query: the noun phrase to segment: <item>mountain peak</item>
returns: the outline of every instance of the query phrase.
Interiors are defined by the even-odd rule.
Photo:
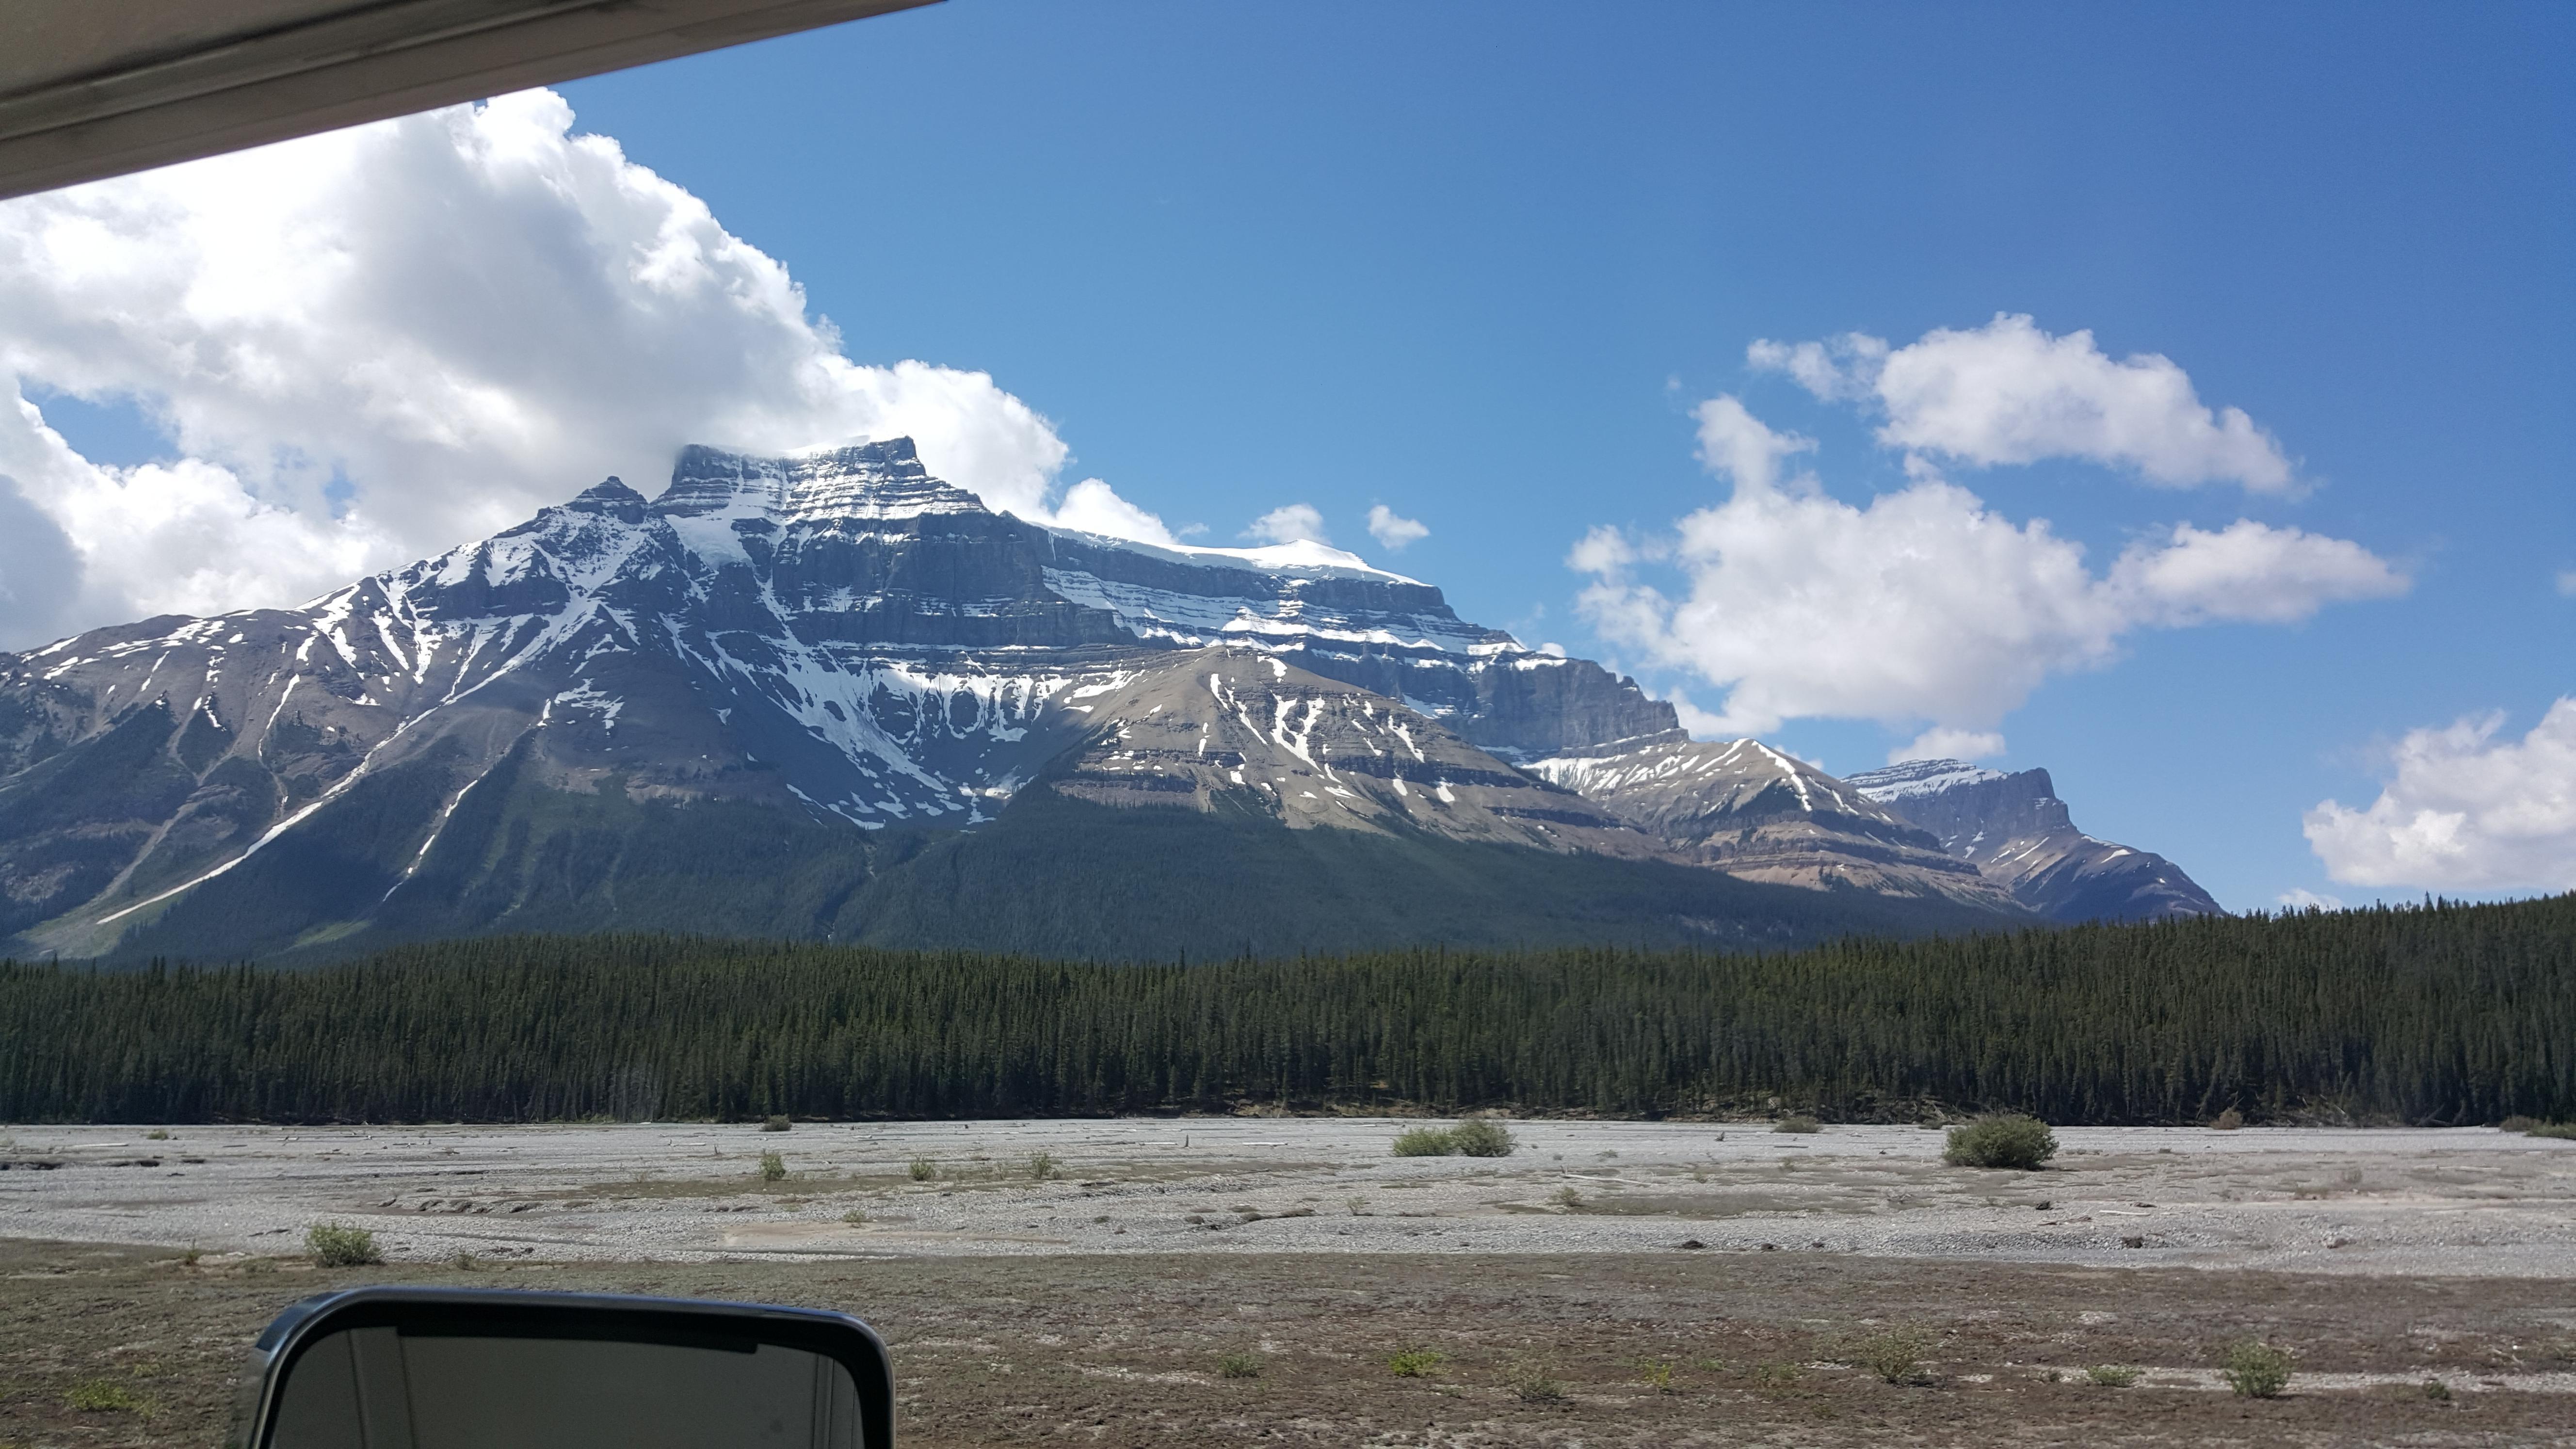
[[[1919,796],[1939,794],[1958,787],[2006,779],[2005,774],[1950,758],[1904,760],[1882,768],[1853,774],[1844,779],[1866,797],[1880,803]],[[2042,790],[2049,789],[2043,771]]]
[[[630,523],[641,523],[647,504],[645,497],[612,474],[603,481],[584,490],[563,506],[574,511],[612,515]]]
[[[759,517],[787,521],[839,518],[884,519],[988,512],[975,494],[927,474],[910,437],[900,437],[847,446],[812,450],[780,457],[760,457],[692,443],[680,451],[670,485],[652,507],[667,517]]]

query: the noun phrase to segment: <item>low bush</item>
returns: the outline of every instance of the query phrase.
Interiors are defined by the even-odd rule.
[[[159,1141],[166,1141],[171,1139],[171,1135],[166,1129],[156,1128],[145,1133],[146,1140]]]
[[[2220,1373],[2237,1396],[2268,1398],[2278,1396],[2290,1381],[2294,1360],[2289,1352],[2258,1340],[2246,1340],[2231,1347]]]
[[[788,1116],[780,1114],[766,1116],[759,1129],[764,1132],[788,1132],[793,1124]]]
[[[1402,1350],[1390,1356],[1387,1362],[1389,1370],[1396,1376],[1421,1378],[1431,1376],[1446,1360],[1446,1355],[1436,1350],[1416,1347]]]
[[[1391,1148],[1392,1155],[1403,1157],[1445,1156],[1456,1155],[1460,1150],[1453,1133],[1449,1130],[1429,1127],[1408,1129],[1396,1137]]]
[[[908,1169],[911,1179],[917,1182],[933,1181],[938,1175],[939,1170],[935,1161],[926,1157],[918,1156],[910,1160]]]
[[[2242,1129],[2246,1120],[2237,1108],[2230,1106],[2222,1111],[2211,1123],[2212,1129],[2230,1131]]]
[[[1509,1156],[1516,1150],[1518,1144],[1509,1129],[1500,1122],[1481,1117],[1466,1119],[1448,1133],[1456,1151],[1470,1157],[1489,1158]]]
[[[1779,1120],[1771,1130],[1776,1133],[1808,1134],[1821,1132],[1821,1124],[1812,1116],[1801,1114],[1792,1114]]]
[[[2134,1367],[2107,1365],[2097,1365],[2086,1370],[2087,1378],[2095,1385],[2113,1388],[2126,1388],[2135,1384],[2142,1375],[2142,1370]]]
[[[2435,1402],[2450,1402],[2454,1395],[2445,1382],[2437,1378],[2431,1378],[2424,1381],[2421,1387],[2421,1394],[2425,1399]]]
[[[1062,1164],[1060,1159],[1050,1152],[1041,1150],[1031,1155],[1026,1164],[1026,1173],[1032,1181],[1045,1181],[1053,1179],[1061,1175]]]
[[[341,1267],[379,1264],[384,1260],[370,1230],[331,1223],[317,1223],[310,1227],[306,1236],[306,1252],[316,1265],[324,1267]]]
[[[2026,1115],[2008,1114],[1982,1117],[1948,1131],[1943,1160],[1953,1165],[1992,1169],[2035,1170],[2055,1154],[2057,1143],[2048,1125]]]
[[[1673,1377],[1675,1366],[1671,1361],[1650,1359],[1642,1359],[1637,1364],[1640,1382],[1661,1393],[1673,1392]]]
[[[1244,1351],[1230,1351],[1220,1355],[1217,1362],[1219,1376],[1228,1379],[1245,1379],[1258,1377],[1262,1373],[1263,1361],[1257,1354]]]
[[[1933,1336],[1920,1328],[1895,1328],[1852,1341],[1847,1350],[1850,1360],[1890,1384],[1910,1384],[1920,1382],[1924,1377],[1922,1362],[1933,1346]]]
[[[1525,1367],[1515,1372],[1511,1382],[1512,1389],[1523,1402],[1549,1404],[1561,1402],[1566,1398],[1566,1389],[1563,1383],[1539,1369]]]
[[[775,1183],[783,1180],[788,1175],[782,1155],[774,1151],[760,1153],[757,1171],[758,1178],[765,1183]]]

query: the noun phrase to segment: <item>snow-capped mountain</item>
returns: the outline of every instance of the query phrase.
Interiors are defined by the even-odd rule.
[[[1076,836],[1117,836],[1156,862],[1135,821],[1197,819],[1317,841],[1375,839],[1315,865],[1329,890],[1397,901],[1406,882],[1348,868],[1367,851],[1403,851],[1459,903],[1455,919],[1516,940],[1578,920],[1640,940],[1635,914],[1768,940],[1807,930],[1814,905],[1719,884],[1685,860],[1765,879],[1799,879],[1745,852],[1684,851],[1523,763],[1682,742],[1671,708],[1592,663],[1544,653],[1459,619],[1436,589],[1313,544],[1261,550],[1161,549],[1029,524],[927,474],[905,439],[783,460],[688,448],[657,500],[610,479],[502,534],[353,584],[298,608],[142,620],[0,659],[0,935],[22,952],[262,953],[471,930],[641,926],[863,937],[1028,842],[1047,820],[1043,863],[992,889],[1029,901],[1108,858]],[[1506,904],[1473,872],[1435,850],[1517,847],[1601,861],[1569,915],[1524,890]],[[1268,906],[1280,926],[1235,938],[1295,945],[1329,937]],[[1207,850],[1259,853],[1239,832],[1182,864],[1205,874]],[[899,938],[947,940],[936,921]],[[1599,875],[1623,861],[1649,876]]]
[[[1846,784],[1884,809],[1937,837],[1942,849],[2007,888],[2026,909],[2051,920],[2141,919],[2224,914],[2222,907],[2177,866],[2159,855],[2088,836],[2075,827],[2045,768],[2006,774],[1947,759],[1910,761],[1848,777]]]
[[[1889,894],[1941,896],[1984,907],[2010,909],[2008,890],[1984,877],[1976,865],[1944,853],[1939,842],[1840,779],[1752,739],[1703,743],[1679,738],[1603,753],[1558,756],[1534,762],[1530,770],[1609,809],[1695,861],[1743,878],[1819,888],[1851,887]]]

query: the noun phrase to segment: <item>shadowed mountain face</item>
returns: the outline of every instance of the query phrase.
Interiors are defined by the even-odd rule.
[[[2007,888],[2022,906],[2052,921],[2123,920],[2226,914],[2221,907],[2177,866],[2158,855],[2090,837],[2075,827],[2045,768],[2007,774],[1948,760],[1913,761],[1851,776],[1845,784],[1888,811],[1938,838],[1941,849]]]
[[[307,954],[479,930],[647,927],[1134,955],[1445,939],[1788,941],[1844,929],[1945,929],[1995,920],[1976,893],[1774,867],[1758,848],[1676,842],[1522,764],[1587,751],[1687,748],[1670,708],[1594,664],[1545,654],[1458,619],[1437,590],[1312,544],[1260,550],[1164,550],[1030,525],[928,475],[904,439],[784,460],[689,448],[657,501],[611,479],[497,537],[362,580],[299,608],[139,621],[0,659],[0,934],[18,954]],[[1860,890],[1786,892],[1718,874]],[[1924,900],[1869,905],[1879,889]]]

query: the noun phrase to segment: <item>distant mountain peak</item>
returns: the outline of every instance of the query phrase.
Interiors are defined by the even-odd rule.
[[[666,516],[695,517],[714,515],[797,521],[837,518],[892,519],[989,512],[975,494],[929,475],[909,437],[900,437],[861,444],[812,450],[780,457],[762,457],[694,444],[681,449],[670,486],[652,506]]]
[[[1916,759],[1846,776],[1845,781],[1870,799],[1884,803],[1917,795],[1936,794],[1959,786],[2003,779],[2003,773],[1952,759]]]
[[[1848,784],[1887,810],[1936,836],[1944,850],[2007,885],[2024,905],[2056,920],[2135,919],[2224,914],[2223,908],[2174,863],[2159,855],[2090,836],[2076,828],[2046,769],[2004,773],[1952,760],[1917,760],[1849,776]]]

